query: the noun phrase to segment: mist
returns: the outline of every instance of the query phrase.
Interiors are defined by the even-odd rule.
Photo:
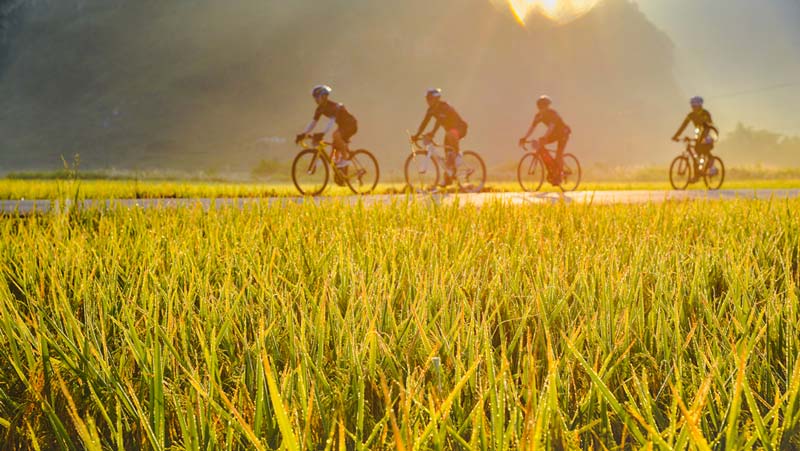
[[[773,0],[756,2],[748,0],[638,0],[640,7],[657,26],[667,32],[675,45],[676,65],[676,79],[684,95],[702,94],[707,97],[716,121],[727,131],[740,122],[791,135],[800,135],[800,123],[795,106],[800,102],[800,3],[796,0]]]
[[[141,169],[152,168],[246,170],[262,159],[287,160],[296,152],[291,139],[310,119],[314,108],[309,89],[318,82],[333,85],[333,99],[344,103],[358,117],[360,130],[352,146],[372,149],[387,172],[399,169],[408,149],[406,131],[415,129],[425,111],[423,96],[426,87],[437,86],[471,125],[464,147],[479,150],[492,167],[518,159],[516,141],[532,119],[535,99],[544,92],[555,98],[556,108],[575,130],[570,147],[583,161],[610,164],[660,164],[669,161],[676,149],[667,141],[686,112],[685,59],[664,21],[656,26],[635,4],[626,0],[607,0],[578,20],[560,27],[534,18],[521,28],[509,11],[488,0],[409,0],[400,4],[367,0],[296,1],[262,0],[41,0],[28,3],[19,31],[7,50],[15,55],[0,75],[0,170],[57,168],[61,155],[80,153],[83,167]]]

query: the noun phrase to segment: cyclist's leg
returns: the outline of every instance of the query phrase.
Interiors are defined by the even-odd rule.
[[[707,164],[710,158],[711,146],[705,143],[697,143],[695,149],[699,159],[703,159],[703,161],[707,163],[702,165],[699,169],[703,171],[707,169]],[[697,165],[700,165],[699,160]]]
[[[460,150],[460,143],[461,135],[458,129],[449,129],[445,135],[446,157],[446,164],[449,170],[454,173],[455,171],[456,158]]]
[[[347,143],[344,138],[341,129],[338,129],[333,133],[333,137],[334,161],[338,163],[342,160],[346,160],[349,155]]]
[[[557,138],[558,145],[556,155],[556,162],[559,169],[563,168],[563,158],[569,139],[570,135],[566,133]]]
[[[351,138],[358,132],[357,124],[354,120],[352,123],[347,123],[339,124],[339,126],[333,135],[333,147],[337,154],[336,161],[347,160],[350,158],[349,145]]]
[[[548,170],[548,176],[553,175],[558,172],[559,172],[556,167],[557,162],[552,159],[550,152],[546,147],[548,145],[558,141],[558,136],[552,136],[548,138],[543,137],[538,140],[540,152],[540,154]]]

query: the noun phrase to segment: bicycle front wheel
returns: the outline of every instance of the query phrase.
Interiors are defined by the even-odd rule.
[[[682,155],[677,157],[672,161],[669,174],[671,186],[676,190],[685,190],[691,181],[693,169],[690,160],[684,155]]]
[[[317,149],[307,149],[300,152],[296,157],[292,165],[292,179],[295,186],[301,195],[315,196],[320,194],[326,188],[329,178],[329,167],[324,157],[320,156]]]
[[[439,166],[435,159],[430,157],[426,151],[414,151],[407,159],[404,167],[406,184],[413,193],[428,192],[434,189],[437,185],[439,178]]]
[[[563,157],[561,188],[564,192],[571,192],[577,190],[580,184],[582,176],[582,170],[578,159],[572,154],[567,153]]]
[[[725,165],[719,157],[714,156],[711,159],[710,165],[708,165],[704,179],[707,188],[711,190],[717,190],[721,188],[725,179]]]
[[[468,193],[476,193],[482,191],[486,181],[486,172],[485,165],[481,157],[475,151],[465,151],[463,154],[457,157],[456,172],[455,176],[461,191]]]
[[[540,190],[544,182],[546,171],[545,166],[540,157],[535,153],[526,153],[520,161],[517,170],[518,180],[523,191],[526,192],[535,192]]]
[[[350,158],[351,164],[347,169],[348,173],[344,177],[353,193],[358,194],[368,194],[374,191],[378,183],[380,172],[377,160],[369,151],[362,149],[350,153]]]

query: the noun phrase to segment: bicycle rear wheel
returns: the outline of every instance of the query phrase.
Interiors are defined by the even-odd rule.
[[[415,193],[431,191],[436,188],[439,178],[439,166],[435,159],[430,157],[426,151],[414,151],[407,159],[404,166],[405,178],[408,187]]]
[[[535,192],[541,189],[544,182],[546,171],[545,165],[537,154],[531,152],[524,155],[520,161],[517,170],[518,180],[523,191],[528,192]]]
[[[675,158],[670,165],[670,172],[669,174],[671,186],[676,190],[683,190],[687,188],[692,177],[693,170],[691,162],[684,154]]]
[[[317,149],[305,149],[297,155],[292,165],[292,179],[296,188],[297,188],[301,195],[307,195],[314,196],[319,194],[326,188],[329,178],[329,168],[327,163],[324,158],[320,156]]]
[[[367,194],[372,193],[378,184],[380,172],[379,166],[376,158],[367,150],[361,149],[350,153],[350,165],[347,169],[348,173],[344,177],[351,190],[356,194]]]
[[[572,154],[568,154],[563,155],[562,175],[560,188],[565,192],[571,192],[577,190],[580,184],[582,176],[582,170],[578,159]]]
[[[461,191],[469,193],[476,193],[482,190],[486,181],[486,171],[484,162],[476,152],[472,151],[465,151],[457,160],[455,177]]]
[[[704,176],[705,183],[708,189],[713,190],[717,190],[721,188],[725,179],[725,165],[719,157],[713,156]],[[714,170],[717,171],[713,175],[709,173]]]

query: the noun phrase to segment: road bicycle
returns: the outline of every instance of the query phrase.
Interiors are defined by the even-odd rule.
[[[521,143],[522,149],[526,152],[520,160],[517,170],[518,181],[524,192],[535,192],[541,189],[545,180],[558,187],[565,192],[575,191],[581,183],[582,171],[578,158],[570,153],[563,154],[563,162],[561,170],[560,184],[556,185],[552,183],[556,164],[555,150],[551,150],[539,145],[538,141],[534,140]]]
[[[480,192],[484,187],[486,180],[486,170],[484,162],[478,153],[470,150],[459,152],[455,160],[455,170],[448,168],[446,160],[446,147],[435,142],[432,138],[424,136],[421,144],[410,136],[411,152],[405,163],[404,170],[406,183],[413,192],[425,192],[436,191],[440,186],[440,178],[448,177],[454,181],[461,192],[470,193]]]
[[[328,184],[331,171],[333,171],[334,181],[341,186],[347,186],[356,194],[368,194],[373,192],[378,183],[380,172],[377,160],[372,153],[367,150],[362,149],[350,151],[346,166],[342,167],[337,167],[333,160],[333,150],[328,154],[327,149],[332,147],[332,143],[323,141],[324,134],[313,134],[309,145],[308,138],[301,140],[298,144],[303,148],[295,158],[292,165],[292,179],[297,190],[303,195],[315,196],[323,192]]]

